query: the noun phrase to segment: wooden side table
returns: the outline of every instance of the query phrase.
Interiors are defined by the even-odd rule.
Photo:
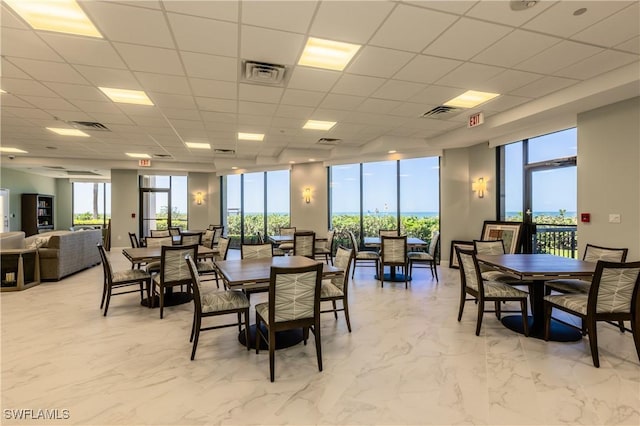
[[[40,270],[38,249],[9,249],[0,251],[0,261],[2,266],[1,281],[1,292],[12,291],[21,291],[40,284]]]

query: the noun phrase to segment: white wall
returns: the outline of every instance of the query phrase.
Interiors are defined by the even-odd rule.
[[[579,213],[591,213],[591,223],[578,223],[579,249],[581,253],[586,243],[612,247],[629,247],[628,261],[640,261],[640,98],[638,97],[583,113],[578,115],[578,163],[577,172]],[[609,216],[613,213],[621,215],[621,223],[609,223]]]
[[[212,202],[215,202],[215,198],[209,193],[209,177],[210,173],[189,173],[187,186],[188,194],[187,200],[188,204],[188,227],[192,230],[202,230],[207,229],[208,225],[214,223],[210,218],[209,210]],[[201,192],[203,197],[202,204],[198,205],[196,199],[196,193]]]
[[[111,243],[112,247],[126,247],[130,246],[128,234],[130,232],[138,233],[139,214],[138,170],[123,170],[111,169]],[[135,218],[130,217],[135,212]]]
[[[290,177],[291,225],[303,230],[312,230],[321,235],[326,234],[328,227],[328,202],[327,169],[322,163],[306,163],[292,166]],[[303,192],[306,187],[311,188],[311,202],[307,204],[304,199]]]

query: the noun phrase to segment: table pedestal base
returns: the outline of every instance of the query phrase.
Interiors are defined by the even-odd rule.
[[[578,341],[582,339],[582,334],[577,330],[553,319],[551,321],[550,334],[549,341],[568,342]],[[504,326],[520,334],[524,334],[522,319],[521,315],[513,315],[509,316],[503,317],[501,321]],[[528,318],[529,332],[529,337],[544,339],[544,324],[536,324],[537,328],[534,325],[533,317],[529,316]]]
[[[194,299],[191,293],[181,292],[173,292],[165,295],[164,300],[164,306],[174,306],[186,303],[188,303]],[[153,302],[153,306],[158,309],[160,304],[159,296],[152,296]],[[141,305],[144,306],[149,307],[149,298],[142,299]]]
[[[384,273],[383,275],[384,281],[391,282],[404,282],[405,280],[405,274],[399,273]],[[412,279],[411,276],[407,276],[407,280],[409,283]],[[379,280],[379,275],[375,275],[374,279]]]
[[[303,333],[302,329],[293,329],[289,330],[276,332],[276,344],[275,349],[277,350],[293,346],[303,341]],[[251,324],[249,330],[250,347],[255,350],[255,343],[257,324]],[[239,334],[238,337],[239,342],[246,346],[245,333],[243,329]],[[260,339],[260,350],[268,350],[268,346],[264,340]],[[263,334],[268,336],[268,332],[265,326],[261,327]],[[311,333],[310,334],[311,339]]]

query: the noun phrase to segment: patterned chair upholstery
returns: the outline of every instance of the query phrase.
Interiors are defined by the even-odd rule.
[[[150,230],[150,236],[153,237],[170,237],[171,235],[169,231],[170,230]]]
[[[192,245],[194,244],[201,245],[202,241],[202,236],[203,238],[202,232],[192,232],[190,233],[184,233],[180,234],[180,245]]]
[[[384,267],[388,266],[392,268],[401,267],[404,275],[405,288],[408,288],[408,274],[405,272],[408,270],[407,245],[407,236],[381,236],[380,266],[378,276],[382,288],[384,285]]]
[[[461,284],[460,304],[459,308],[458,321],[461,321],[462,316],[466,300],[473,300],[477,301],[478,307],[478,313],[476,329],[476,336],[479,336],[484,312],[492,312],[490,311],[485,311],[485,302],[495,302],[495,314],[500,320],[500,302],[507,301],[516,301],[520,302],[525,337],[529,335],[527,303],[528,293],[522,291],[502,282],[492,281],[487,281],[482,278],[481,272],[474,250],[462,250],[457,247],[456,252],[460,266]],[[467,294],[471,295],[473,299],[466,299]]]
[[[354,252],[354,257],[352,275],[351,279],[353,279],[358,262],[362,267],[364,262],[365,266],[374,266],[377,272],[379,267],[379,263],[380,257],[378,253],[373,251],[360,251],[358,242],[355,236],[352,231],[348,231],[349,236]]]
[[[482,278],[487,281],[494,281],[506,283],[510,285],[522,286],[523,285],[528,287],[534,283],[520,280],[518,278],[511,275],[494,269],[485,265],[480,264],[480,267]],[[501,238],[497,240],[474,240],[473,242],[476,254],[493,255],[501,255],[506,253],[504,242]]]
[[[427,252],[419,251],[413,251],[408,253],[409,274],[412,275],[413,268],[415,263],[426,263],[430,269],[433,277],[438,281],[437,268],[436,261],[437,263],[436,254],[440,236],[440,231],[433,231],[431,237],[429,247]]]
[[[204,231],[202,238],[201,245],[205,246],[206,247],[211,248],[214,240],[214,237],[215,231],[210,229],[208,229]]]
[[[316,241],[315,246],[315,252],[314,250],[315,257],[322,256],[327,264],[333,264],[333,249],[332,251],[334,241],[335,231],[333,230],[329,230],[326,237],[326,241]]]
[[[173,240],[171,236],[166,236],[164,237],[147,237],[145,240],[147,247],[155,247],[170,246],[173,244]],[[160,269],[161,261],[152,261],[147,264],[146,269],[150,274],[160,273]]]
[[[207,259],[196,263],[197,271],[200,276],[207,275],[211,275],[216,280],[216,284],[219,289],[219,278],[214,263],[217,260],[226,260],[228,252],[230,240],[227,238],[222,237],[219,241],[217,248],[219,252],[211,259]]]
[[[244,315],[245,334],[247,350],[250,350],[249,332],[249,301],[242,291],[238,290],[216,290],[203,293],[196,265],[190,256],[186,260],[192,280],[192,285],[194,305],[194,314],[190,340],[193,344],[191,356],[191,360],[194,360],[200,332],[210,330],[234,326],[238,325],[239,331],[242,331],[242,316]],[[233,314],[237,314],[237,322],[206,327],[202,327],[202,318],[222,315]]]
[[[636,327],[633,318],[640,285],[640,262],[610,262],[598,260],[595,271],[588,293],[576,293],[557,295],[548,295],[544,297],[545,317],[545,340],[548,340],[552,309],[555,308],[580,317],[588,332],[593,363],[595,367],[600,367],[597,340],[597,321],[632,321],[632,327]],[[640,360],[640,330],[633,329],[633,334],[637,353]]]
[[[396,229],[384,230],[380,229],[382,230],[379,230],[379,237],[382,238],[383,236],[387,236],[391,237],[395,236],[399,236],[399,231]]]
[[[289,236],[293,237],[294,236],[296,231],[296,227],[282,227],[280,228],[279,229],[279,235],[284,236]],[[292,250],[293,250],[293,242],[288,242],[280,244],[278,248],[284,252],[288,252]]]
[[[256,353],[259,353],[260,338],[268,344],[270,365],[270,379],[273,383],[275,376],[275,332],[298,328],[303,328],[303,339],[306,346],[310,329],[313,333],[315,338],[317,359],[319,371],[322,371],[321,339],[320,328],[320,296],[322,272],[323,267],[321,262],[307,267],[295,268],[271,267],[268,302],[256,304]],[[267,335],[263,334],[262,327],[266,328]]]
[[[189,285],[191,284],[191,276],[187,265],[184,259],[188,256],[193,258],[197,258],[198,245],[193,245],[189,246],[162,246],[160,273],[153,278],[153,293],[159,295],[160,311],[160,318],[163,318],[165,290],[170,287]]]
[[[320,311],[321,313],[332,312],[337,320],[337,312],[344,311],[348,331],[351,332],[351,327],[348,306],[348,290],[349,272],[354,255],[354,250],[339,246],[336,252],[334,266],[343,270],[342,276],[333,277],[329,279],[322,280],[320,298],[320,302],[332,301],[332,309]],[[342,308],[337,307],[336,301],[341,301]]]
[[[315,232],[309,231],[304,232],[296,232],[294,235],[293,251],[293,255],[309,257],[309,258],[314,259],[315,255]]]
[[[241,259],[255,259],[272,257],[272,244],[245,244],[241,245]]]

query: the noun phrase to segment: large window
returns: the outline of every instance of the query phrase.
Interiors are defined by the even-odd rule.
[[[74,182],[72,185],[73,197],[72,201],[73,209],[73,214],[72,225],[92,225],[105,227],[107,222],[111,217],[111,183],[81,182]]]
[[[163,230],[169,227],[178,227],[182,229],[188,229],[187,176],[164,176],[146,175],[140,177],[140,236],[149,236],[151,230]]]

